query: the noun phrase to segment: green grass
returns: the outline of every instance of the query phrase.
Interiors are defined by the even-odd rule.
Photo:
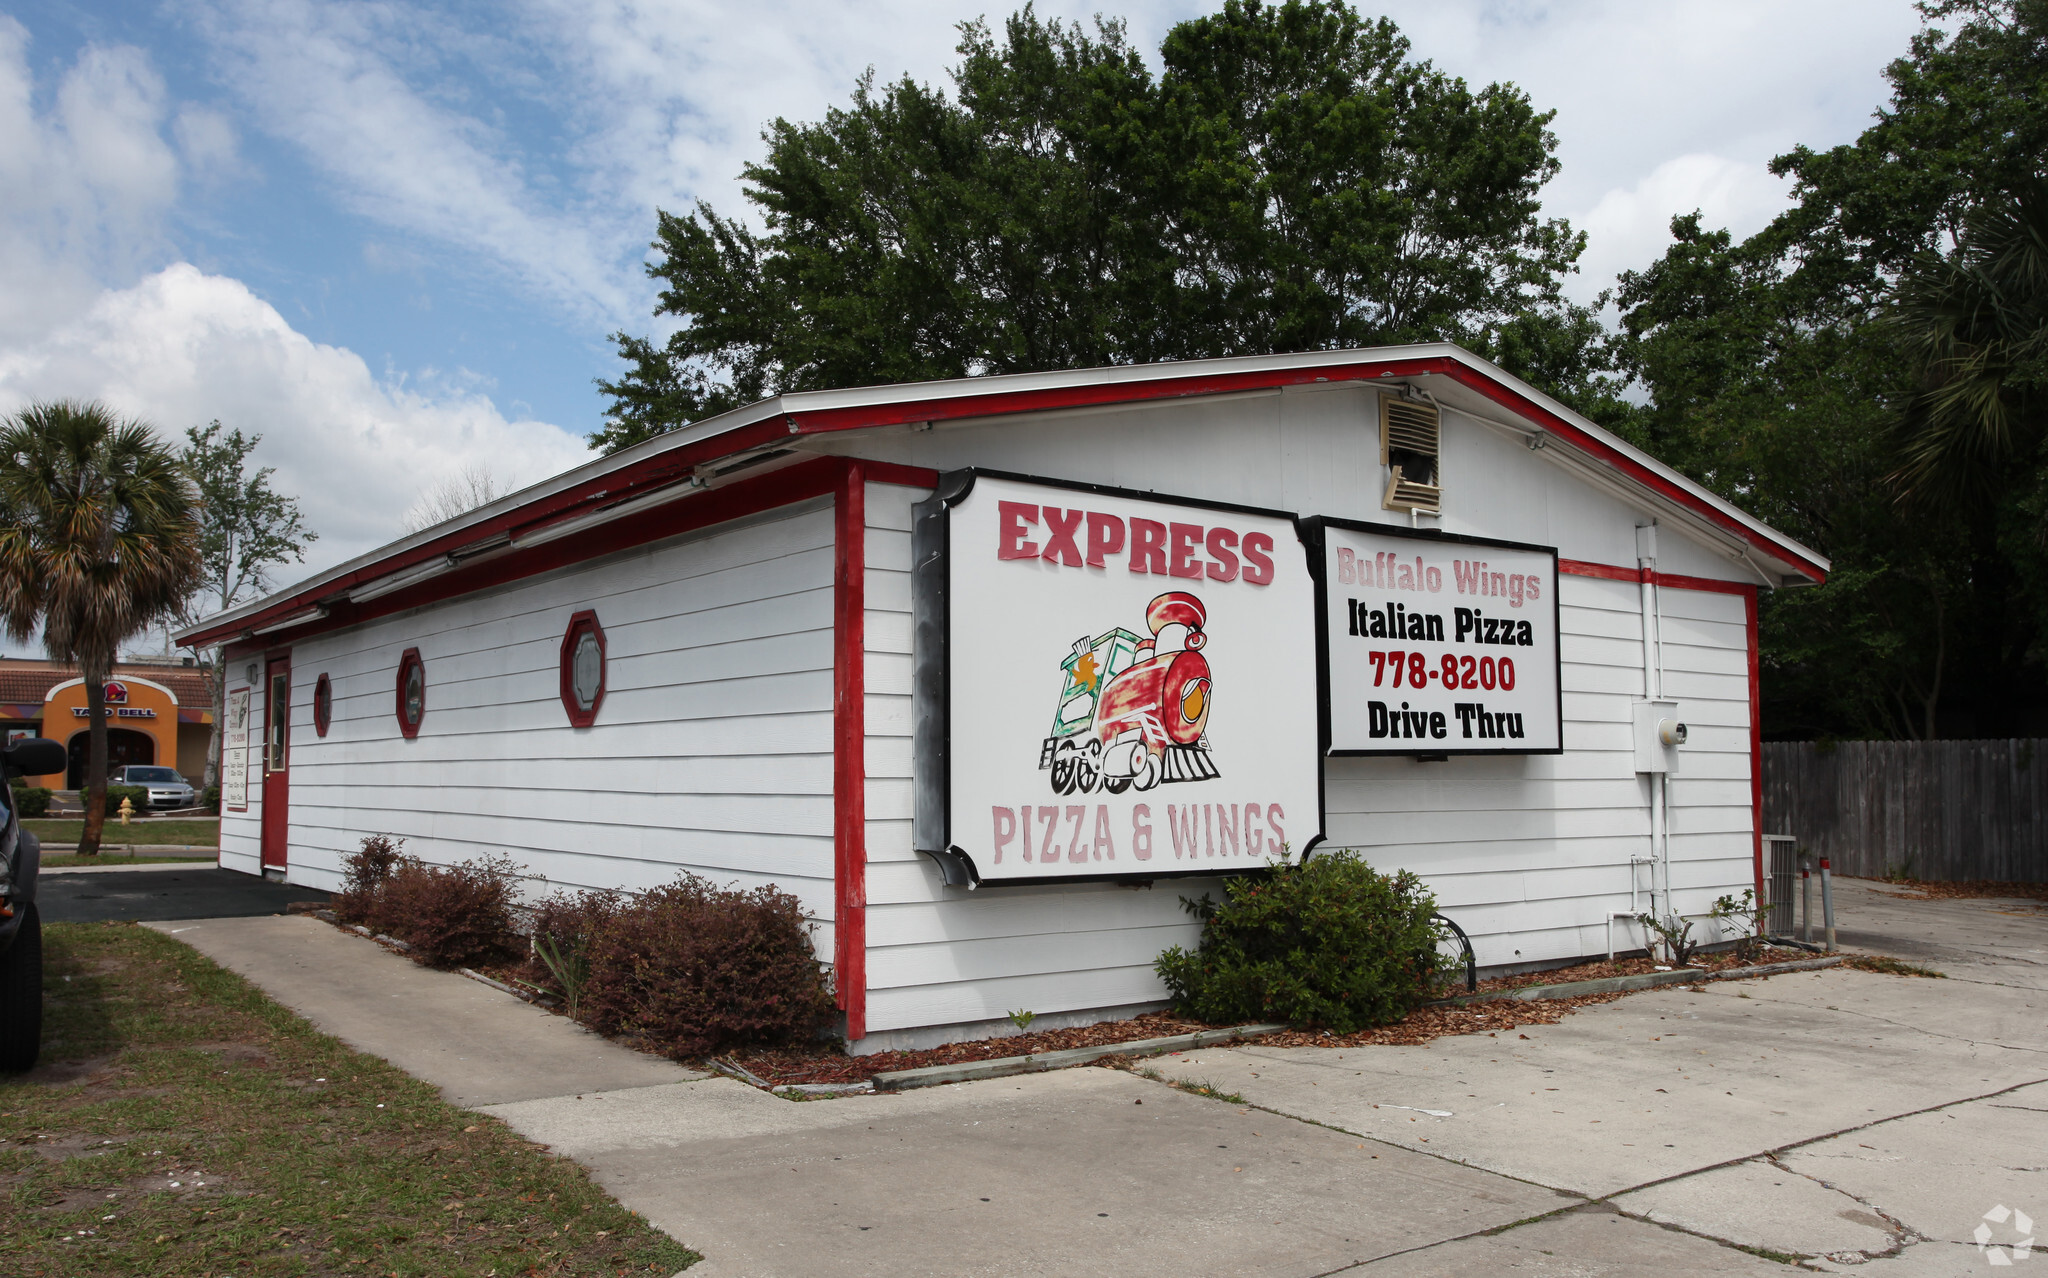
[[[218,847],[219,822],[157,818],[134,820],[126,828],[110,817],[103,828],[102,845],[113,846],[128,844],[184,845]],[[20,824],[46,843],[75,844],[81,835],[83,822],[77,819],[38,819],[24,819]]]
[[[444,1103],[434,1089],[317,1031],[240,979],[167,936],[128,923],[47,927],[45,1061],[35,1074],[0,1081],[0,1200],[9,1209],[0,1236],[0,1273],[30,1278],[91,1278],[114,1273],[176,1276],[399,1275],[405,1278],[673,1273],[698,1257],[619,1206],[577,1166],[521,1139],[494,1119]]]

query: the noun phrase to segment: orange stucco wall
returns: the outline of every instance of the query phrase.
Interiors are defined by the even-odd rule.
[[[132,678],[118,678],[129,689],[126,704],[108,706],[108,725],[149,735],[154,741],[156,763],[178,767],[178,710],[175,700],[164,690]],[[81,682],[58,687],[44,703],[41,734],[68,747],[74,736],[88,729],[85,685]],[[63,789],[67,775],[61,772],[28,780],[30,784]],[[150,712],[121,714],[122,710]]]

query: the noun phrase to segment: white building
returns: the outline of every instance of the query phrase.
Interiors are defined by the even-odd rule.
[[[1160,1004],[1153,958],[1196,934],[1178,901],[1276,848],[1356,847],[1377,867],[1414,869],[1473,940],[1481,966],[1544,965],[1643,943],[1626,916],[1652,907],[1689,915],[1759,882],[1756,591],[1822,580],[1826,561],[1481,359],[1442,344],[1050,373],[788,395],[707,420],[535,486],[182,632],[184,645],[225,643],[231,680],[221,864],[329,889],[364,834],[391,833],[432,863],[506,853],[554,886],[648,888],[686,869],[720,882],[780,884],[817,916],[855,1052],[979,1035],[1020,1007],[1060,1025]],[[928,501],[917,542],[927,561],[913,583],[913,510]],[[1690,728],[1676,749],[1653,739],[1666,719]]]

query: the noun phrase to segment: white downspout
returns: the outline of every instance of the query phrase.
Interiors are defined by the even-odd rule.
[[[1644,697],[1649,701],[1661,700],[1661,630],[1655,576],[1657,526],[1654,522],[1636,528],[1638,565],[1641,575],[1640,587],[1644,669]],[[1658,913],[1657,880],[1662,879],[1663,904],[1662,915],[1668,917],[1672,912],[1669,845],[1667,773],[1650,773],[1650,803],[1652,870],[1651,910]]]

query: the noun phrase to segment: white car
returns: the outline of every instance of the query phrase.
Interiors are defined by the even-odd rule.
[[[110,780],[111,785],[145,788],[148,792],[147,806],[152,809],[161,808],[175,809],[193,807],[197,802],[196,791],[175,769],[163,766],[129,765],[115,771]]]

